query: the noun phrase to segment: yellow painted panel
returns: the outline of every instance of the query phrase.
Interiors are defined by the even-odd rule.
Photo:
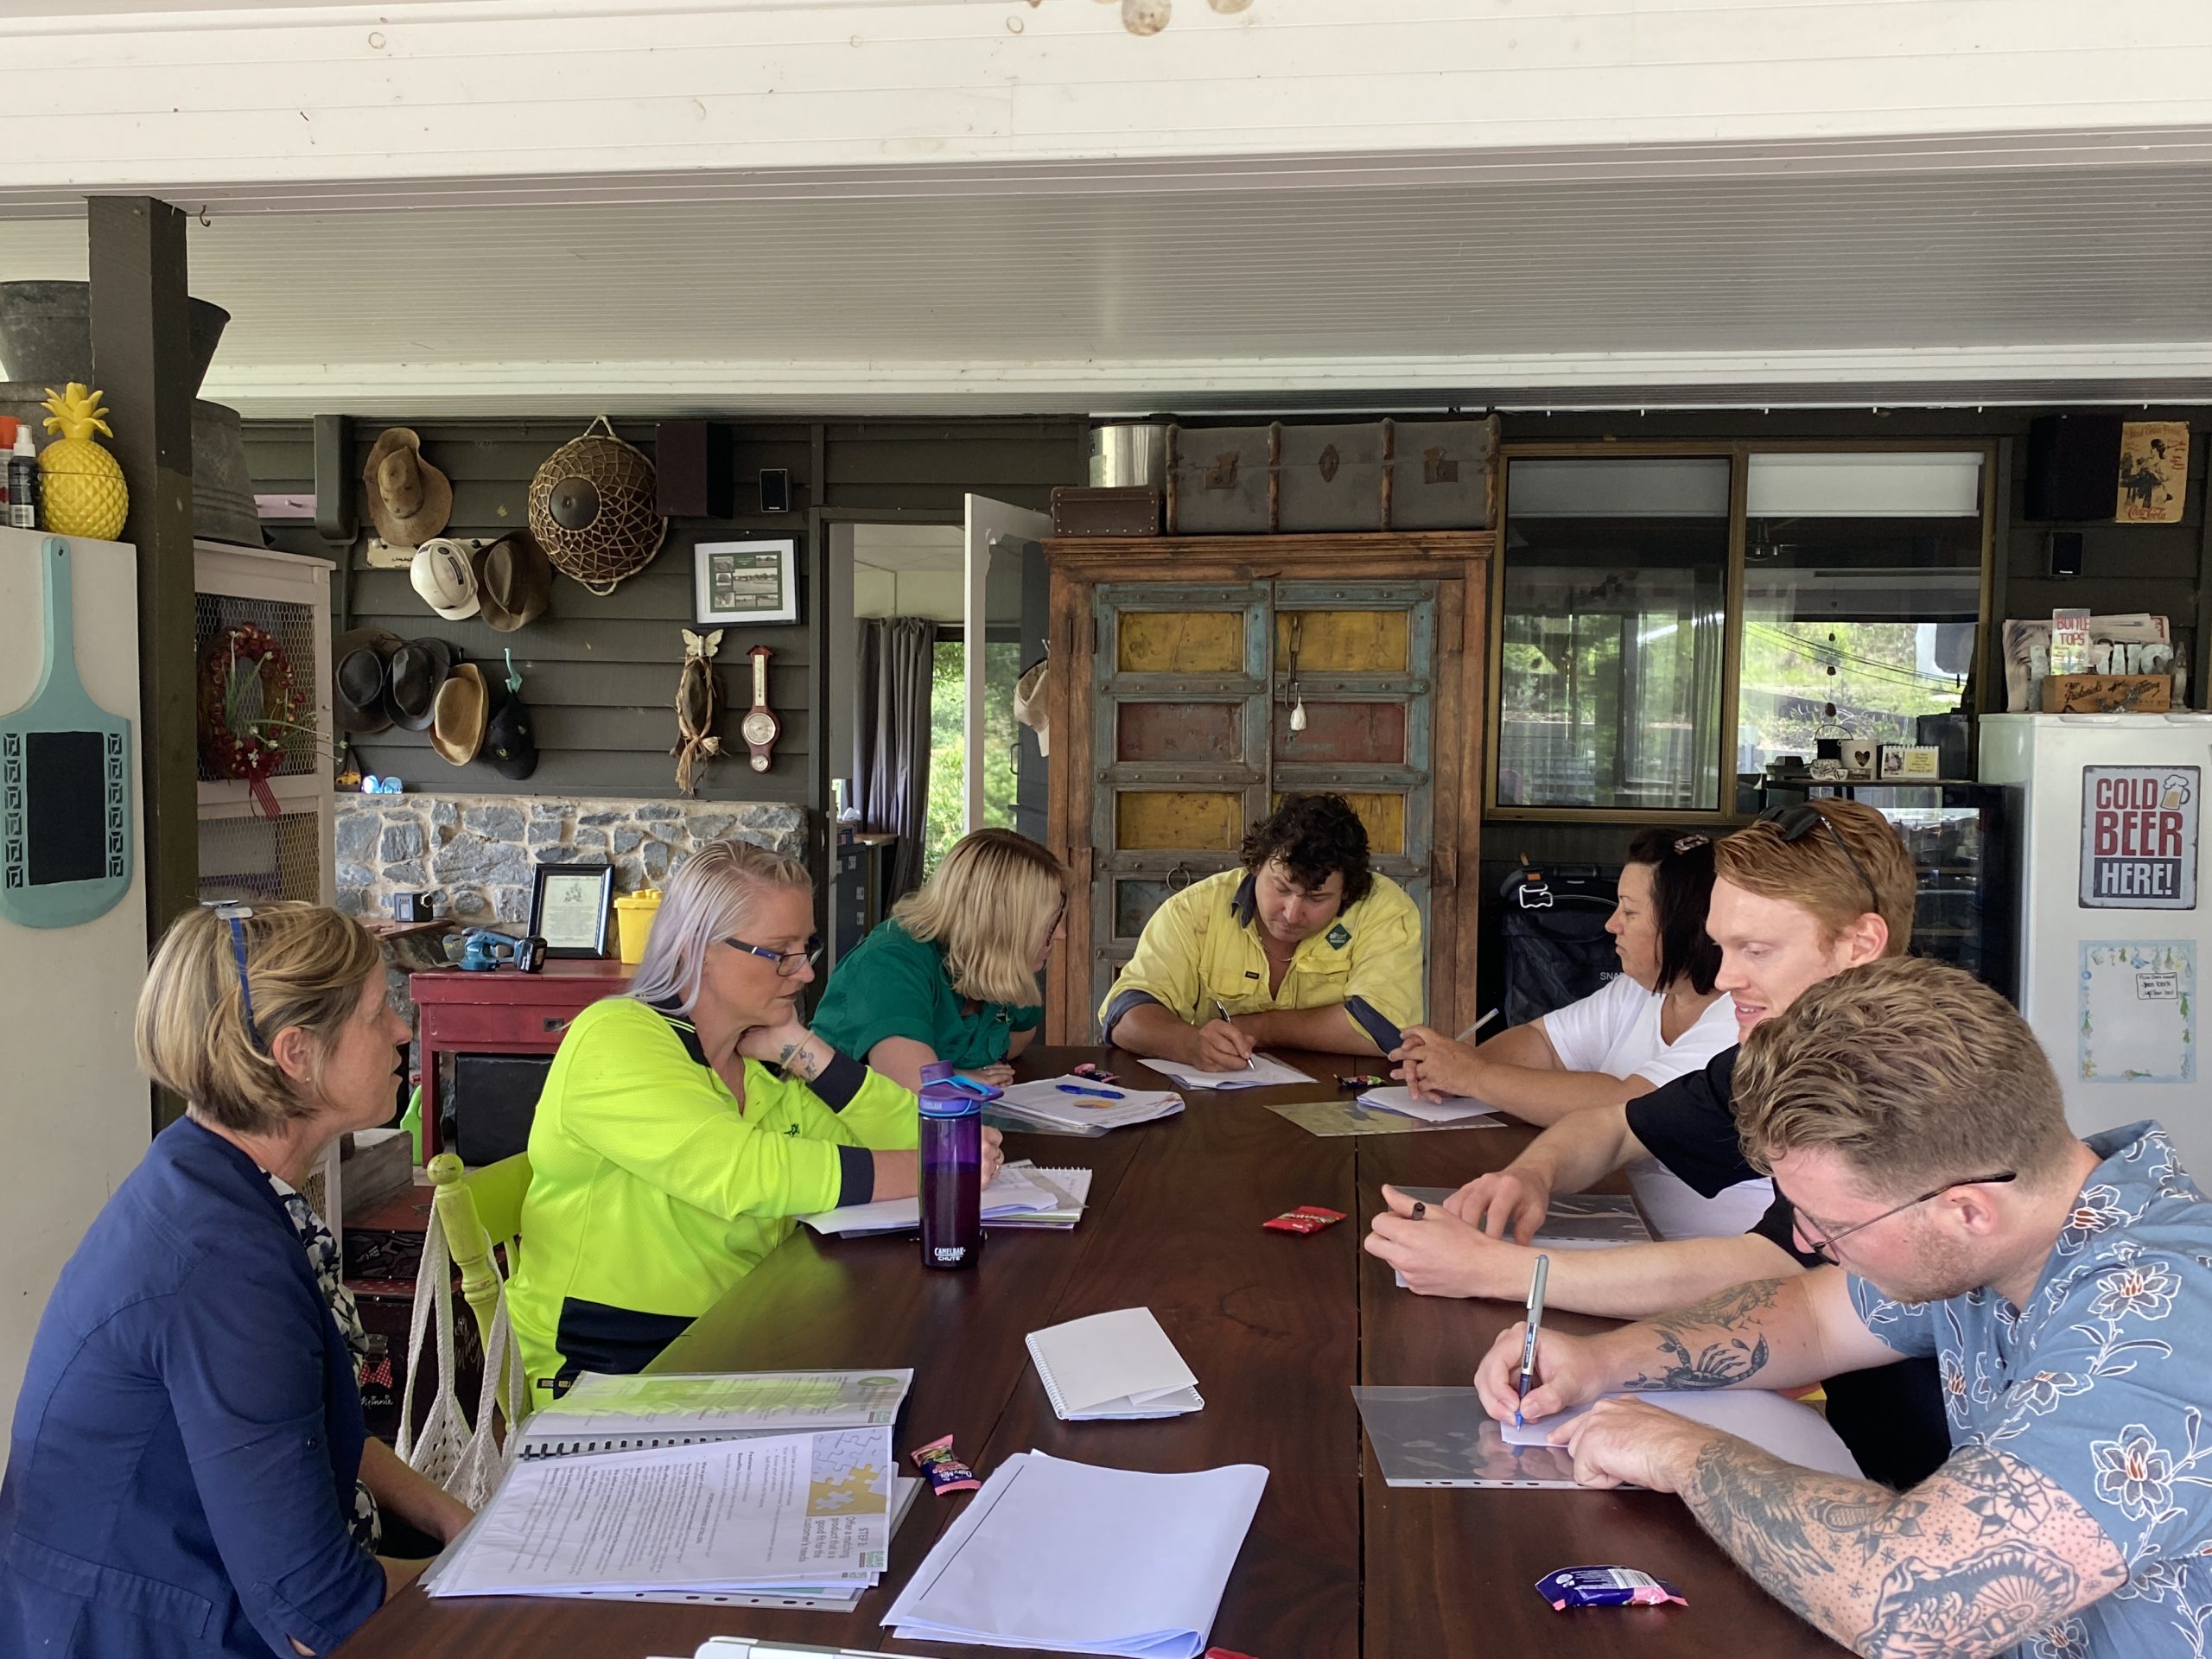
[[[1396,793],[1344,793],[1344,798],[1369,832],[1370,855],[1378,856],[1402,855],[1406,847],[1405,817],[1405,796]],[[1280,791],[1272,795],[1272,805],[1280,806],[1285,796]]]
[[[1116,799],[1116,844],[1122,850],[1232,851],[1241,844],[1243,830],[1241,794],[1231,791],[1128,791],[1119,793]]]
[[[1295,668],[1301,673],[1403,673],[1409,666],[1409,613],[1402,610],[1281,612],[1277,614],[1276,667],[1279,672],[1292,670],[1293,622],[1300,623]]]
[[[1245,619],[1242,612],[1122,612],[1118,621],[1118,668],[1122,672],[1238,675],[1244,670],[1243,637]]]

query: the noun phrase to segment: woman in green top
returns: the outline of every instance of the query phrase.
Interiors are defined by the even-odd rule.
[[[537,1105],[528,1146],[532,1174],[521,1213],[522,1250],[508,1292],[512,1321],[537,1399],[550,1398],[580,1371],[634,1373],[791,1233],[796,1216],[916,1192],[917,1100],[909,1090],[868,1070],[802,1024],[796,1006],[817,954],[810,881],[803,866],[742,842],[715,842],[697,850],[671,880],[629,994],[595,1002],[566,1032]],[[987,1128],[982,1166],[987,1183],[1000,1166],[998,1135]]]
[[[836,966],[816,1014],[815,1032],[909,1089],[918,1090],[922,1066],[941,1060],[982,1081],[1003,1084],[1013,1077],[1007,1061],[1031,1043],[1043,1019],[1039,977],[1055,944],[1065,937],[1067,872],[1046,848],[1009,830],[985,828],[957,842],[931,880],[895,905],[893,914]]]

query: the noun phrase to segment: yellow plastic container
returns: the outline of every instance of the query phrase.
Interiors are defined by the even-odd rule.
[[[620,960],[622,963],[633,966],[642,962],[653,922],[663,899],[658,889],[646,889],[614,898],[613,906],[617,914]]]

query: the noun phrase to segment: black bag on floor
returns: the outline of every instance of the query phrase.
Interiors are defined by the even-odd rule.
[[[1618,874],[1586,864],[1523,868],[1502,883],[1505,994],[1502,1007],[1505,1027],[1516,1027],[1592,995],[1620,974],[1619,962],[1605,925],[1614,907]]]

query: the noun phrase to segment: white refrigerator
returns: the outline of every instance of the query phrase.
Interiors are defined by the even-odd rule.
[[[2212,1117],[2197,1032],[2200,974],[2211,966],[2202,802],[2212,772],[2212,713],[2163,715],[1998,715],[1980,721],[1981,780],[2018,787],[2020,1007],[2057,1071],[2073,1128],[2083,1134],[2152,1118],[2162,1122],[2199,1182],[2212,1185]]]

